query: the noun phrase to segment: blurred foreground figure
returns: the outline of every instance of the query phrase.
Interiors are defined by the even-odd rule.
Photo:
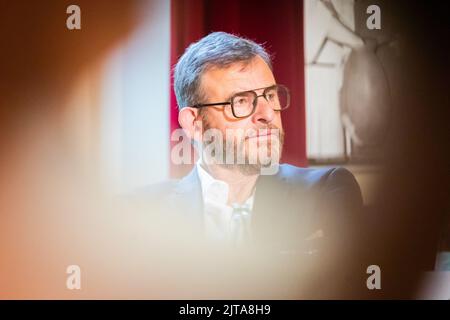
[[[414,9],[409,2],[399,2],[396,16],[414,18],[405,20],[403,44],[415,53],[405,57],[406,77],[412,83],[404,93],[409,97],[398,104],[396,118],[403,120],[390,132],[391,148],[386,151],[386,175],[371,222],[358,233],[360,198],[359,189],[351,174],[343,169],[311,170],[278,164],[284,137],[279,113],[290,104],[289,90],[273,79],[270,61],[259,47],[246,40],[222,33],[210,35],[206,40],[222,39],[243,44],[251,52],[245,59],[232,55],[217,65],[206,63],[196,84],[179,97],[181,126],[201,151],[201,160],[187,177],[143,190],[129,203],[113,197],[104,191],[98,172],[101,167],[94,156],[84,159],[79,137],[70,133],[74,120],[65,118],[76,81],[85,68],[101,60],[107,51],[133,28],[136,7],[133,1],[79,1],[82,14],[82,30],[70,31],[64,25],[68,2],[20,1],[1,5],[3,27],[0,32],[4,45],[0,53],[1,69],[0,121],[2,130],[0,152],[0,299],[157,298],[251,298],[412,298],[415,294],[415,282],[422,272],[433,268],[440,215],[448,210],[448,171],[445,161],[447,118],[440,113],[444,84],[436,64],[446,59],[428,59],[441,51],[433,50],[422,20],[415,18],[425,11],[423,7]],[[382,273],[382,289],[376,292],[367,290],[365,270],[369,264],[379,265]],[[226,128],[232,129],[230,146],[223,142],[217,146],[201,136],[226,137]],[[186,60],[181,87],[192,82],[194,64]],[[81,272],[79,289],[71,288],[70,267],[76,265]],[[238,155],[249,165],[238,166],[226,162],[227,155],[233,159]],[[196,52],[194,44],[189,50],[200,57],[214,58],[213,50]],[[239,129],[249,136],[239,136]],[[183,71],[181,60],[177,72]]]

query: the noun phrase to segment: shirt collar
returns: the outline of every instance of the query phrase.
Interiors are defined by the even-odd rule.
[[[226,206],[227,204],[229,192],[229,185],[224,181],[216,179],[212,176],[202,167],[200,158],[196,164],[199,177],[201,185],[202,193],[204,202],[211,202],[217,204]],[[244,205],[251,210],[253,206],[254,194],[245,201]]]
[[[216,179],[212,177],[201,165],[199,160],[196,165],[197,165],[197,169],[199,176],[204,201],[210,201],[217,204],[226,205],[228,200],[229,187],[227,183],[221,180]]]

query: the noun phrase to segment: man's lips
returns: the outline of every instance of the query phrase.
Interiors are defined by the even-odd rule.
[[[256,138],[267,137],[271,136],[278,137],[278,134],[275,133],[278,131],[271,129],[262,129],[255,132],[257,133],[251,134],[245,137],[246,140],[250,138]]]

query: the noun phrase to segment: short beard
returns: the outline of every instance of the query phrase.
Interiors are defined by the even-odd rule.
[[[230,146],[226,143],[226,135],[223,135],[223,139],[222,143],[223,147],[223,157],[227,160],[227,154],[233,154],[234,158],[234,162],[232,163],[216,163],[216,165],[220,166],[228,170],[232,171],[236,171],[246,176],[251,176],[255,175],[260,174],[263,168],[267,168],[275,164],[271,162],[272,163],[267,164],[261,164],[259,157],[257,163],[250,163],[249,155],[247,153],[245,156],[245,160],[243,164],[237,162],[238,152],[243,153],[245,146],[244,140],[236,141]],[[273,125],[268,125],[266,126],[258,129],[258,130],[265,129],[278,129],[279,134],[278,139],[279,143],[277,165],[280,160],[283,148],[284,140],[284,133],[283,129]],[[199,115],[202,119],[203,133],[212,128],[207,118],[206,112],[200,112]],[[213,158],[216,154],[212,154]],[[203,142],[203,148],[205,145]],[[231,147],[234,149],[232,151]]]

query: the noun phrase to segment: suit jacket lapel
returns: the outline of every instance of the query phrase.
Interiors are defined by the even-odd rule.
[[[193,226],[203,228],[203,202],[200,181],[198,175],[196,166],[194,166],[193,170],[176,184],[172,199],[171,197],[172,204],[176,206],[175,210],[183,215]]]

